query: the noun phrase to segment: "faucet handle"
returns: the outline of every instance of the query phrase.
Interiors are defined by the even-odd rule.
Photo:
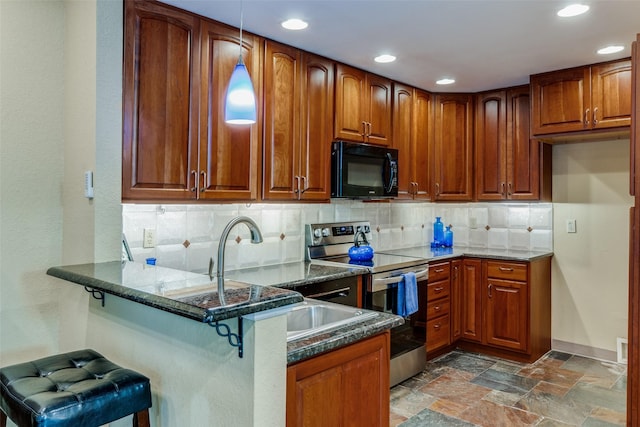
[[[213,273],[214,261],[212,257],[210,257],[208,272],[210,280],[213,280]]]

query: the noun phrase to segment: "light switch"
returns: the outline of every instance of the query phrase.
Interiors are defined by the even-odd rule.
[[[566,229],[567,233],[576,233],[576,220],[574,219],[567,219],[566,224]]]

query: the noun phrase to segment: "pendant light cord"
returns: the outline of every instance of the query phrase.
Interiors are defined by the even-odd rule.
[[[240,22],[240,33],[239,54],[239,58],[238,63],[243,64],[242,52],[243,44],[243,2],[244,1],[240,0],[241,11]]]

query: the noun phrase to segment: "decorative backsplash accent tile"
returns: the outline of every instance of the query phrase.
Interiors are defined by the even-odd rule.
[[[227,223],[237,215],[246,215],[255,220],[262,232],[265,241],[261,244],[251,244],[249,228],[241,224],[234,228],[225,247],[225,270],[300,261],[304,260],[304,224],[347,220],[369,220],[373,230],[368,241],[377,250],[381,250],[429,244],[433,236],[433,223],[436,216],[440,216],[445,224],[451,225],[454,233],[454,246],[468,246],[476,248],[495,248],[521,250],[553,250],[553,205],[549,203],[466,203],[454,204],[416,203],[364,203],[352,200],[333,200],[331,204],[227,204],[205,205],[123,205],[123,228],[135,261],[141,261],[148,257],[156,257],[158,265],[205,273],[208,269],[210,257],[217,261],[217,250],[220,236]],[[144,228],[156,229],[158,245],[154,248],[142,248]]]

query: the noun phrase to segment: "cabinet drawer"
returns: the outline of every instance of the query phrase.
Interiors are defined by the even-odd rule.
[[[429,283],[427,287],[427,302],[430,302],[440,298],[449,297],[450,293],[450,284],[448,280],[433,283]]]
[[[527,281],[527,264],[493,261],[487,261],[487,273],[488,277],[493,278],[521,281]]]
[[[429,321],[427,322],[426,335],[426,348],[427,352],[440,348],[449,344],[450,334],[450,319],[448,314]]]
[[[427,319],[430,320],[443,315],[449,314],[450,310],[450,299],[446,298],[432,302],[427,304]]]
[[[443,263],[431,264],[429,266],[429,275],[428,279],[430,282],[434,282],[447,279],[448,280],[450,276],[450,264],[450,262]]]

